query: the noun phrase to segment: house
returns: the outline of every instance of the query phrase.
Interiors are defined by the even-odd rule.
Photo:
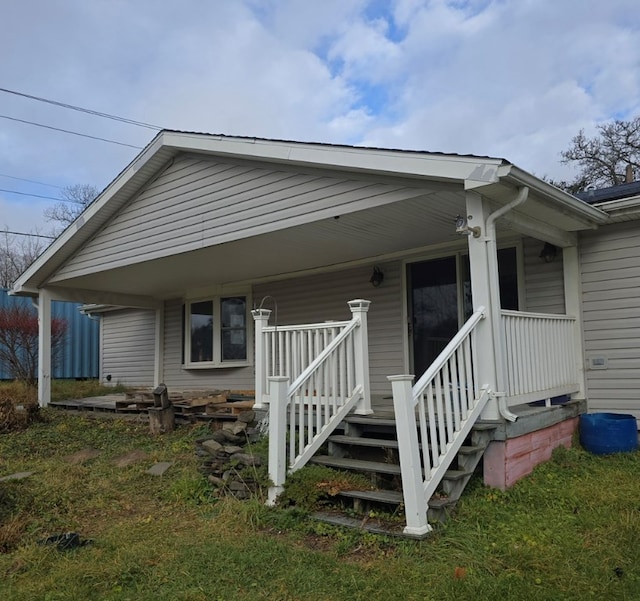
[[[598,228],[611,222],[610,214],[549,185],[504,159],[162,131],[15,283],[13,294],[37,297],[41,321],[40,404],[47,405],[50,393],[49,324],[51,300],[63,299],[93,305],[93,312],[102,314],[102,377],[116,383],[151,386],[163,381],[172,389],[256,390],[256,405],[271,411],[270,470],[276,495],[287,469],[297,469],[315,453],[346,415],[368,416],[394,404],[408,533],[419,536],[428,531],[426,512],[433,492],[480,421],[497,430],[485,455],[485,479],[503,487],[547,457],[556,444],[567,444],[587,398],[587,386],[607,379],[590,375],[602,360],[614,368],[613,349],[589,345],[590,369],[585,372],[582,313],[590,274],[583,267],[589,256],[603,251]],[[593,324],[601,318],[587,294],[583,309]],[[299,445],[285,458],[285,428]],[[528,402],[543,402],[545,411],[532,417]],[[615,399],[615,394],[598,395],[600,409]],[[566,406],[553,407],[550,398],[573,398]],[[472,461],[480,461],[486,443]]]

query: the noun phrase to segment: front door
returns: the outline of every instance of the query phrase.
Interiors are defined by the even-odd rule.
[[[472,303],[469,262],[468,255],[461,253],[453,256],[407,264],[407,274],[409,337],[411,368],[417,380],[456,334],[461,326],[469,317],[472,311]],[[516,252],[515,246],[498,250],[498,263],[501,303],[504,309],[518,309],[518,286]]]

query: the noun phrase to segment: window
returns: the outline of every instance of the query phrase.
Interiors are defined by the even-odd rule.
[[[229,367],[248,364],[247,298],[243,296],[228,296],[188,302],[184,307],[184,363],[187,368]]]

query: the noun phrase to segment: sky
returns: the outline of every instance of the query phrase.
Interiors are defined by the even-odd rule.
[[[640,13],[636,0],[183,0],[0,0],[0,88],[171,129],[294,140],[483,155],[504,158],[535,175],[572,180],[576,167],[560,163],[560,154],[582,128],[588,136],[596,133],[598,124],[640,116]],[[89,184],[103,190],[153,137],[157,131],[39,102],[5,91],[0,93],[0,230],[47,233],[55,226],[42,215],[66,186]],[[116,144],[35,126],[16,119],[111,140]]]

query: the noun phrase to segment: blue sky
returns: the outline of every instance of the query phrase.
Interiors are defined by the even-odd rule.
[[[640,15],[636,0],[240,0],[184,0],[178,4],[152,0],[21,0],[4,7],[0,30],[0,87],[171,128],[218,133],[498,156],[536,174],[571,179],[574,170],[559,163],[559,154],[581,128],[592,134],[598,124],[614,118],[628,119],[640,114]],[[8,175],[60,186],[86,183],[104,188],[138,152],[134,149],[86,139],[0,118],[0,188],[55,197],[59,189],[3,177]],[[0,114],[144,147],[153,135],[152,131],[106,120],[0,93]],[[53,201],[0,192],[0,226],[23,231],[51,229],[41,214]]]

